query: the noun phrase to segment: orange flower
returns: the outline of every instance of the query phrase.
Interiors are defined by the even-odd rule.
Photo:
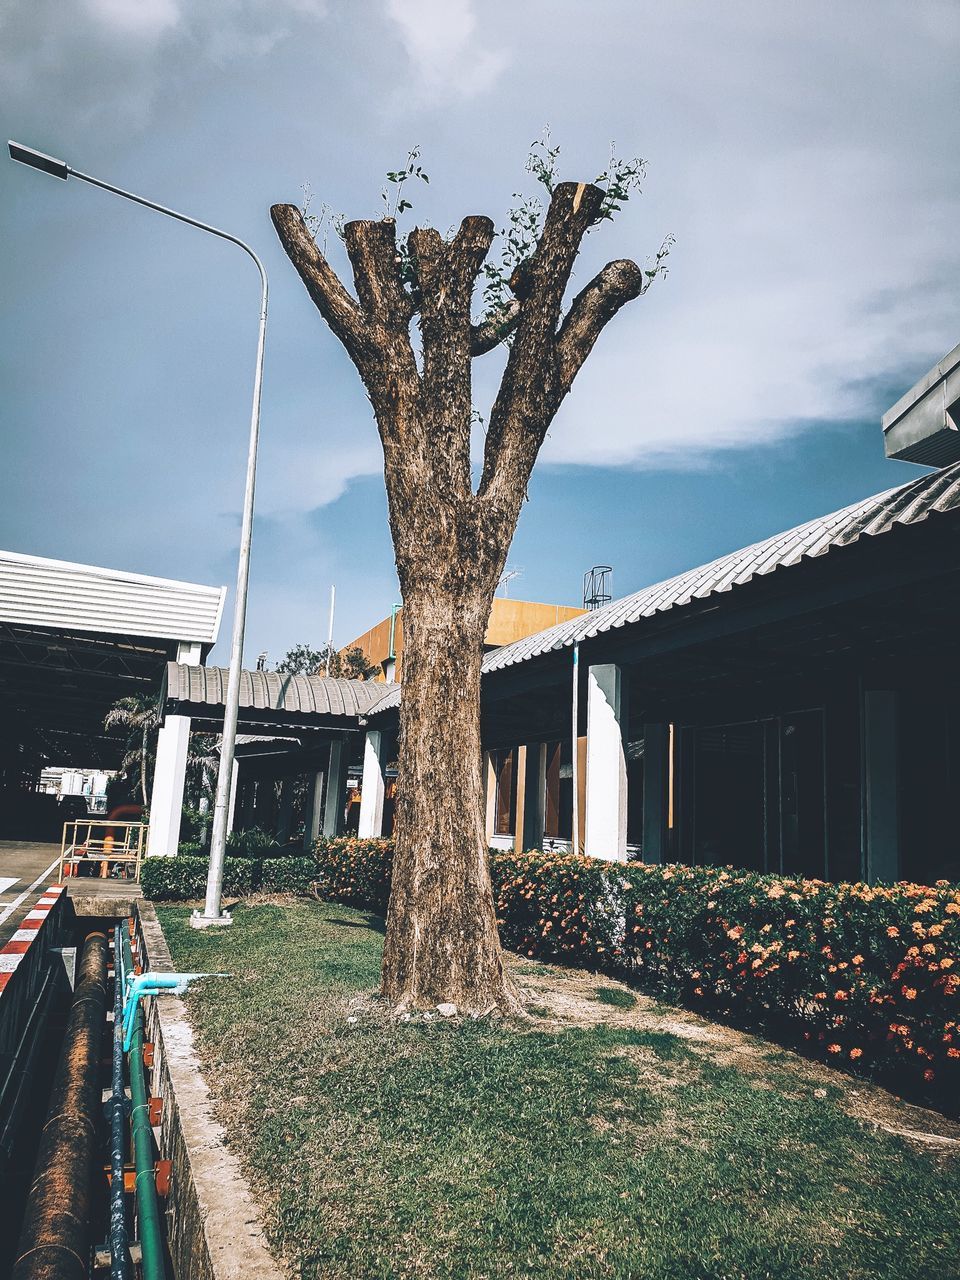
[[[960,1049],[953,1047],[947,1048],[947,1056],[950,1058],[960,1058]]]
[[[888,936],[892,938],[899,936],[899,929],[894,926],[889,926],[886,931]]]
[[[849,992],[841,989],[836,991],[834,998],[838,1001],[844,1001],[848,999]]]
[[[862,1056],[863,1050],[860,1048],[855,1047],[850,1050],[849,1054],[850,1058],[856,1060]]]
[[[917,993],[916,989],[904,986],[902,989],[902,993],[907,1000],[912,1000],[916,999]]]
[[[834,1043],[827,1045],[827,1051],[832,1054],[839,1054],[841,1051],[841,1045]]]

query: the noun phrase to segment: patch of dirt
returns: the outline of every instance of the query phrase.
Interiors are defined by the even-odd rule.
[[[758,1087],[772,1087],[770,1077],[789,1071],[817,1097],[827,1098],[829,1090],[839,1091],[836,1101],[846,1113],[866,1126],[899,1137],[925,1152],[960,1157],[960,1125],[937,1112],[904,1101],[878,1085],[847,1076],[752,1035],[677,1009],[665,1010],[652,999],[615,980],[590,972],[515,961],[507,960],[531,1014],[531,1028],[607,1026],[611,1028],[670,1034],[684,1041],[689,1050],[715,1066],[729,1067],[756,1077]],[[627,1052],[651,1077],[658,1076],[664,1087],[679,1083],[676,1065],[667,1064],[638,1047]],[[634,1006],[626,1009],[597,999],[597,988],[617,988],[636,997]]]

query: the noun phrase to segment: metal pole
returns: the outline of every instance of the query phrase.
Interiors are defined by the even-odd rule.
[[[8,145],[12,158],[61,179],[72,177],[211,234],[238,246],[253,260],[259,272],[261,283],[261,304],[241,532],[241,540],[229,671],[204,912],[192,914],[191,923],[198,927],[230,923],[230,915],[221,910],[223,867],[235,745],[252,533],[268,292],[266,270],[254,250],[242,240],[218,228],[75,169],[64,162],[11,141]]]
[[[335,585],[331,585],[331,590],[328,635],[325,674],[328,678],[330,673],[330,661],[333,643],[334,623],[335,599]]]

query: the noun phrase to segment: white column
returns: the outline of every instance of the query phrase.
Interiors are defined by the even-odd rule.
[[[898,693],[887,690],[870,690],[864,692],[863,718],[866,820],[866,869],[868,882],[894,883],[900,876],[900,825],[898,743]]]
[[[186,765],[191,722],[188,716],[167,715],[159,732],[150,805],[150,817],[147,845],[147,856],[171,856],[177,854],[185,783]],[[186,665],[200,665],[200,642],[179,642],[176,661]]]
[[[235,814],[238,789],[238,783],[239,763],[235,756],[233,763],[228,813],[227,832],[228,836],[234,830]]]
[[[387,734],[380,730],[368,730],[365,737],[360,810],[358,828],[358,838],[378,838],[382,837],[385,788],[385,772],[387,748]]]
[[[281,785],[276,836],[278,843],[283,844],[289,840],[292,817],[293,795],[293,779],[288,777],[282,780]]]
[[[309,851],[319,836],[322,811],[322,798],[325,774],[321,771],[314,773],[308,784],[309,788],[304,821],[304,849]]]
[[[541,849],[543,845],[545,820],[546,784],[546,743],[537,743],[526,746],[524,777],[518,780],[518,785],[522,785],[524,798],[521,849],[528,850]]]
[[[342,834],[344,823],[344,789],[346,766],[346,745],[343,739],[337,738],[330,742],[330,761],[327,776],[327,784],[324,798],[322,826],[324,837],[333,838]]]
[[[488,848],[493,838],[496,818],[497,780],[494,764],[494,753],[486,750],[483,754],[484,800],[485,824],[485,840]],[[518,839],[517,844],[523,843]]]
[[[627,825],[627,773],[622,724],[627,709],[622,671],[618,665],[605,664],[590,666],[587,685],[587,743],[585,813],[585,853],[590,856],[621,861],[626,861]]]

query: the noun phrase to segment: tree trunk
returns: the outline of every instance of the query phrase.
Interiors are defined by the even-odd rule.
[[[147,773],[148,742],[149,738],[149,726],[145,724],[142,731],[140,770],[140,774],[141,790],[144,808],[147,808],[149,804],[148,796]]]
[[[368,391],[382,439],[391,530],[404,605],[404,654],[395,857],[382,976],[382,994],[397,1006],[427,1007],[450,1001],[466,1012],[519,1009],[518,995],[503,968],[487,861],[481,782],[480,675],[484,637],[496,584],[503,568],[536,457],[551,421],[604,326],[626,302],[645,291],[644,275],[634,262],[612,261],[579,293],[562,319],[564,293],[584,234],[604,216],[604,192],[590,183],[560,183],[555,187],[536,248],[511,280],[517,301],[507,312],[474,325],[470,313],[476,282],[495,236],[489,218],[469,217],[446,239],[432,228],[413,228],[402,252],[393,220],[350,222],[343,229],[357,294],[353,298],[327,263],[297,208],[275,205],[271,213],[282,242],[315,303],[350,355]],[[471,468],[471,361],[505,339],[512,333],[510,355],[488,420],[481,479],[474,489]],[[422,343],[419,363],[411,343],[410,325],[416,315]]]
[[[381,993],[396,1006],[431,1007],[446,1001],[467,1012],[519,1011],[520,1000],[503,966],[488,866],[483,806],[480,729],[480,673],[485,633],[493,592],[480,585],[455,597],[422,592],[404,598],[403,690],[393,880],[388,912]]]

